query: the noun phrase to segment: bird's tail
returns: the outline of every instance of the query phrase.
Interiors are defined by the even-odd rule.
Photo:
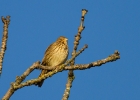
[[[44,79],[36,85],[38,85],[38,87],[41,87],[43,85]],[[40,77],[45,74],[47,70],[42,70],[41,74],[38,76]]]

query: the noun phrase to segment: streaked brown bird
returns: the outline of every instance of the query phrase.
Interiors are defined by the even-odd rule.
[[[45,66],[57,66],[61,64],[65,63],[65,62],[67,59],[69,53],[68,46],[68,39],[66,37],[62,36],[60,36],[56,41],[49,46],[45,52],[45,54],[41,64]],[[47,73],[47,70],[42,70],[41,74],[38,76],[40,77],[46,73]],[[41,87],[44,81],[43,79],[41,82],[37,84],[39,88],[40,87]]]

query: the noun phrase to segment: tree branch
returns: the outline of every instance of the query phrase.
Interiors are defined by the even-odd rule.
[[[83,70],[88,69],[93,67],[100,66],[103,64],[107,63],[108,62],[112,62],[117,60],[120,59],[120,55],[118,51],[115,51],[114,54],[111,55],[104,59],[100,60],[87,64],[79,64],[71,66],[67,66],[66,65],[65,70]]]
[[[77,35],[75,37],[74,46],[72,54],[72,56],[74,56],[76,52],[77,48],[79,44],[79,42],[81,38],[81,34],[84,29],[85,28],[83,24],[84,24],[85,15],[88,11],[86,9],[82,9],[82,14],[80,26],[79,26]],[[69,97],[70,91],[72,84],[73,81],[75,77],[74,74],[73,70],[69,70],[68,77],[67,81],[66,88],[63,95],[62,100],[67,100]],[[74,65],[75,61],[75,58],[70,64],[71,66]]]
[[[2,73],[2,65],[5,52],[6,48],[7,41],[8,37],[8,26],[10,23],[10,16],[6,16],[6,17],[5,19],[2,15],[1,19],[4,24],[3,29],[3,34],[1,47],[0,54],[0,76]]]

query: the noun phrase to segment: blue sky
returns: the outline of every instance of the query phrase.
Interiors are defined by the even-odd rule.
[[[69,100],[140,100],[140,65],[139,67],[140,47],[139,45],[140,41],[140,4],[140,0],[68,0],[56,0],[58,1],[50,0],[51,1],[43,0],[15,0],[11,1],[7,0],[2,0],[4,1],[0,1],[0,16],[11,15],[11,21],[9,27],[9,35],[6,53],[4,59],[3,67],[3,71],[2,75],[0,79],[0,99],[6,93],[10,86],[10,83],[14,81],[16,76],[20,75],[30,66],[35,62],[39,60],[40,62],[42,59],[46,48],[60,36],[64,36],[68,38],[70,55],[69,54],[69,59],[73,48],[73,43],[75,34],[77,34],[77,30],[80,23],[81,13],[81,9],[87,9],[88,12],[85,18],[85,29],[82,33],[82,38],[79,45],[78,49],[82,48],[84,44],[88,44],[88,48],[82,54],[76,58],[76,64],[85,64],[105,58],[111,54],[113,54],[115,50],[119,51],[121,55],[121,59],[101,66],[81,71],[75,71],[75,79],[71,91]],[[13,95],[10,100],[61,100],[62,96],[64,92],[65,86],[67,79],[67,75],[68,71],[64,71],[55,75],[52,77],[47,79],[41,88],[34,86],[25,87],[17,91]],[[32,79],[38,77],[40,70],[36,70],[28,76],[26,80]],[[0,21],[0,32],[2,33],[3,24]]]

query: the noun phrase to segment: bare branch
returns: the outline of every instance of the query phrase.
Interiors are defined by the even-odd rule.
[[[21,76],[17,76],[16,79],[15,84],[16,82],[16,85],[20,84],[21,82],[25,80],[25,79],[32,71],[40,66],[41,68],[39,60],[38,62],[36,62],[24,72]]]
[[[7,41],[8,37],[8,26],[10,22],[10,16],[5,17],[7,18],[1,17],[2,22],[4,23],[3,30],[3,34],[1,47],[0,54],[0,76],[2,73],[2,65],[5,52],[6,48]]]
[[[82,14],[80,26],[79,26],[77,35],[75,37],[74,46],[72,54],[72,56],[75,55],[77,48],[79,44],[79,40],[81,39],[81,34],[85,27],[83,26],[84,22],[85,17],[84,19],[86,13],[89,12],[85,9],[82,9]],[[67,81],[66,88],[63,95],[62,100],[67,100],[69,97],[70,91],[70,87],[71,89],[72,83],[73,81],[75,76],[74,75],[73,70],[69,70],[68,77]],[[75,61],[75,58],[70,64],[71,66],[74,65]]]
[[[120,59],[120,55],[118,51],[115,51],[114,54],[111,55],[104,59],[93,62],[89,64],[79,64],[71,66],[67,66],[66,65],[65,70],[83,70],[88,69],[92,67],[101,66],[103,64],[107,63],[108,62],[112,62],[118,60],[116,59]]]

